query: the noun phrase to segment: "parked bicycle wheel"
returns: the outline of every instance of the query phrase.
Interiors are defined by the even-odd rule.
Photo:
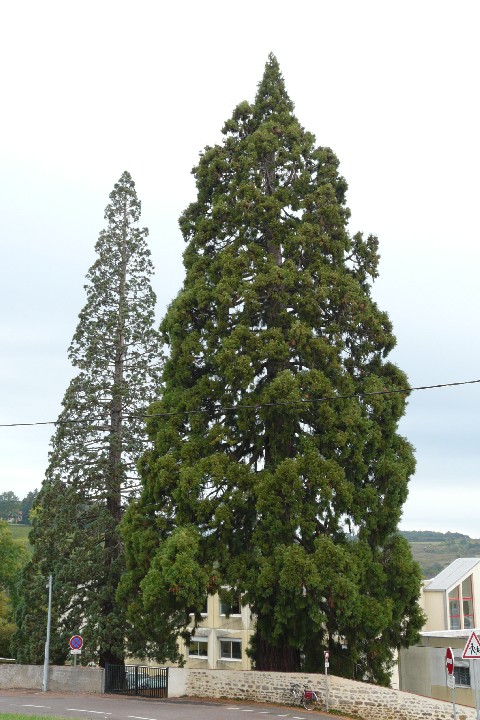
[[[305,690],[302,697],[302,704],[305,710],[311,710],[317,706],[318,700],[316,693],[313,691]]]
[[[300,697],[300,685],[296,684],[292,684],[290,688],[286,694],[286,704],[295,705],[298,701]]]

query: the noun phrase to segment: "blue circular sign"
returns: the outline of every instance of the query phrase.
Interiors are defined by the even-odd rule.
[[[82,648],[83,644],[83,639],[80,635],[75,635],[70,638],[69,644],[71,649],[74,650],[79,650]]]

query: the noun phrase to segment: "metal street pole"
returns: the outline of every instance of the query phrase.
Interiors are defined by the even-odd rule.
[[[474,677],[475,693],[476,715],[477,720],[480,720],[480,711],[479,696],[478,679],[477,668],[477,664],[475,660],[473,660]]]
[[[47,587],[49,591],[48,602],[47,629],[47,633],[45,647],[44,669],[43,682],[43,692],[47,692],[48,688],[49,655],[50,636],[51,616],[52,592],[52,575],[49,576]]]
[[[328,677],[329,657],[329,653],[328,651],[324,651],[325,667],[325,697],[326,711],[328,714],[329,710],[329,692]]]

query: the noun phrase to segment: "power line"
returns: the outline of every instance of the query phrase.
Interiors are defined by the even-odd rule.
[[[463,381],[405,388],[357,393],[346,395],[336,395],[290,401],[283,401],[231,406],[216,406],[211,409],[197,409],[139,415],[125,415],[129,419],[149,419],[157,417],[168,417],[184,415],[203,414],[211,412],[233,412],[246,409],[251,409],[255,410],[268,407],[300,405],[370,397],[373,396],[395,394],[409,394],[416,391],[428,390],[453,387],[476,384],[480,383],[480,379]],[[81,424],[91,423],[93,420],[77,419],[69,419],[69,420],[11,423],[0,424],[0,428],[13,427],[30,427],[50,425]],[[107,431],[109,426],[103,426],[102,430]]]

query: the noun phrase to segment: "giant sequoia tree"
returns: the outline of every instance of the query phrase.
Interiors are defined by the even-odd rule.
[[[206,148],[194,173],[199,194],[179,220],[186,243],[184,286],[168,310],[161,328],[171,353],[166,364],[164,397],[150,409],[149,433],[155,445],[141,460],[144,490],[126,514],[127,568],[120,591],[136,624],[130,639],[132,649],[162,658],[175,656],[174,634],[185,631],[189,612],[200,612],[206,593],[229,587],[228,596],[240,595],[256,615],[256,632],[251,652],[256,669],[290,670],[323,668],[323,650],[330,649],[334,672],[386,682],[393,649],[414,640],[422,619],[416,603],[421,577],[405,542],[395,533],[414,465],[412,447],[396,430],[404,412],[407,378],[387,357],[395,342],[389,318],[372,300],[370,288],[378,267],[378,239],[348,232],[349,212],[345,204],[346,182],[338,173],[338,160],[330,149],[315,146],[315,139],[297,121],[275,57],[270,56],[254,103],[241,102],[223,128],[223,144]]]
[[[155,298],[150,282],[153,269],[146,241],[148,231],[139,227],[140,205],[131,176],[125,172],[113,189],[105,214],[107,228],[100,233],[96,246],[97,258],[87,275],[87,300],[69,351],[70,359],[78,372],[67,389],[52,441],[48,469],[33,511],[33,527],[30,537],[34,550],[33,559],[25,572],[23,590],[25,596],[19,615],[20,628],[17,636],[18,658],[22,661],[39,662],[43,654],[46,603],[45,578],[50,573],[54,576],[53,605],[52,657],[58,662],[66,655],[70,634],[81,632],[85,640],[84,660],[94,659],[100,662],[123,662],[125,622],[124,613],[115,605],[115,594],[124,565],[124,552],[118,529],[126,505],[138,487],[136,463],[144,448],[145,439],[143,415],[148,404],[158,396],[160,387],[160,359],[158,335],[153,326]]]

